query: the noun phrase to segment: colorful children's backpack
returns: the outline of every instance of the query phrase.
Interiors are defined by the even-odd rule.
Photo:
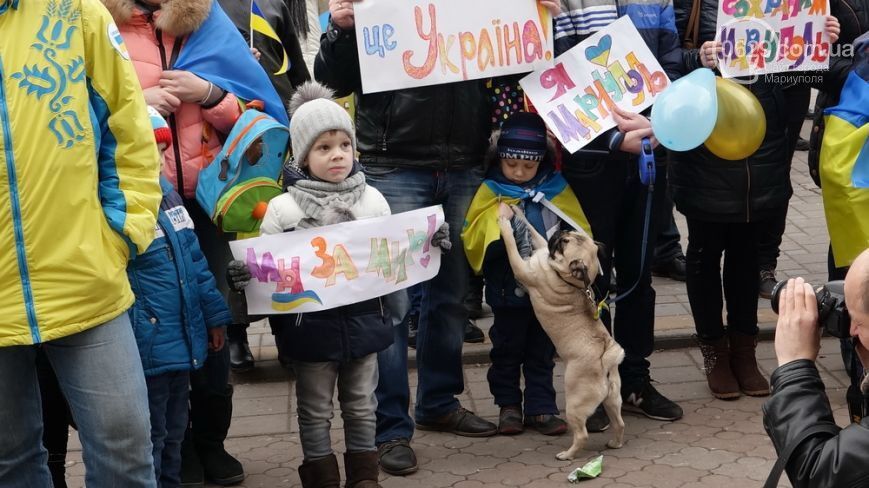
[[[222,232],[244,233],[256,232],[264,216],[268,201],[282,192],[277,182],[289,149],[289,131],[287,127],[261,111],[250,108],[244,111],[230,132],[220,152],[210,164],[201,171],[196,188],[196,200]]]

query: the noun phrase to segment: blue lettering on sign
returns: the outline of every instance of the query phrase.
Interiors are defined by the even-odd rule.
[[[371,55],[377,55],[383,59],[387,51],[394,50],[397,46],[397,42],[391,39],[395,32],[394,27],[389,24],[385,24],[381,26],[377,25],[363,28],[363,43],[365,47],[366,54]]]

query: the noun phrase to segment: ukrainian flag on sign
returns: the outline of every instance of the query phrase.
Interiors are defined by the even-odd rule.
[[[289,67],[289,61],[287,53],[280,39],[277,34],[268,22],[260,9],[254,0],[251,0],[250,30],[251,32],[251,42],[253,42],[253,33],[257,32],[272,39],[280,45],[283,55],[283,59],[281,67],[273,74],[278,75],[286,73]]]
[[[820,157],[820,172],[824,207],[834,260],[837,267],[849,266],[858,255],[869,246],[869,164],[869,34],[865,34],[856,41],[854,69],[849,75],[842,90],[838,105],[825,110],[825,126]]]

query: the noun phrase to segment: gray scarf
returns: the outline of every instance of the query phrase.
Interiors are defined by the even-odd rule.
[[[365,175],[360,171],[348,177],[340,183],[332,183],[308,179],[300,179],[287,188],[287,192],[294,198],[306,216],[298,223],[297,228],[309,228],[356,220],[351,209],[361,198],[365,190]]]

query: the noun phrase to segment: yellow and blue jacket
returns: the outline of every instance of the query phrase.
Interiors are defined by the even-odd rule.
[[[159,184],[159,157],[140,87],[123,41],[100,0],[0,0],[0,284],[0,347],[40,343],[68,336],[115,318],[131,306],[134,299],[125,271],[128,259],[147,248],[153,238],[161,192]]]

